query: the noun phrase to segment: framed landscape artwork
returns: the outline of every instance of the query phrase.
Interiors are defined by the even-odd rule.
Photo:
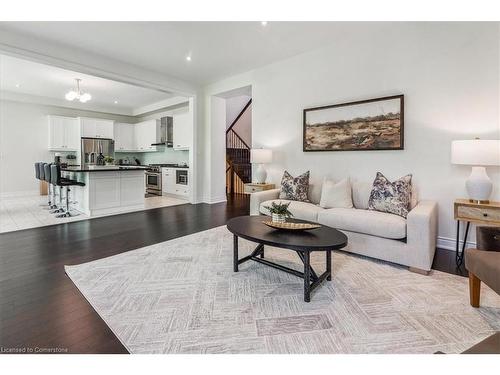
[[[304,109],[303,114],[303,151],[352,151],[375,150],[404,150],[404,95],[398,95],[319,107]]]

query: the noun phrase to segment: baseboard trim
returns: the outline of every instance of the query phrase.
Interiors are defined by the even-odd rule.
[[[22,191],[4,192],[0,193],[0,198],[11,198],[18,197],[35,196],[40,195],[39,191],[37,190],[30,190],[28,191]]]
[[[443,237],[439,236],[437,239],[437,243],[436,247],[439,248],[448,250],[452,251],[456,251],[456,239],[454,238]],[[476,243],[475,242],[467,241],[466,248],[471,247],[475,247]],[[460,242],[459,240],[460,249],[462,248],[463,244],[463,240],[461,240]]]

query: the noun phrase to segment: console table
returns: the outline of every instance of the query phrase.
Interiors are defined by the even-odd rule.
[[[471,223],[486,225],[495,225],[500,226],[500,202],[478,203],[471,202],[467,199],[457,199],[454,203],[454,217],[457,222],[456,243],[456,263],[458,268],[463,262],[464,252],[466,245],[469,228]],[[460,245],[459,247],[460,237],[460,221],[464,221],[466,224],[462,248],[460,252]]]
[[[274,189],[276,185],[267,183],[262,184],[256,183],[247,183],[245,184],[244,185],[244,192],[247,193],[252,193],[257,192]]]

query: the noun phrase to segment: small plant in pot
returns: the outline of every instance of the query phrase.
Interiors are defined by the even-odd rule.
[[[105,165],[113,165],[114,159],[113,157],[109,156],[105,156],[104,159]]]
[[[291,202],[287,203],[280,203],[272,202],[271,206],[267,206],[264,208],[268,209],[271,214],[272,220],[272,222],[283,223],[287,220],[285,219],[292,217],[293,215],[289,210],[288,208]]]

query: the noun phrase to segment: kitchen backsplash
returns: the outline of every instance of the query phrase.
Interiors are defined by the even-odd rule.
[[[124,159],[128,156],[130,160],[133,164],[135,158],[139,159],[142,165],[153,164],[170,163],[174,164],[179,163],[189,163],[189,151],[175,151],[171,148],[165,147],[165,150],[161,151],[154,152],[136,153],[115,153],[115,160]]]

